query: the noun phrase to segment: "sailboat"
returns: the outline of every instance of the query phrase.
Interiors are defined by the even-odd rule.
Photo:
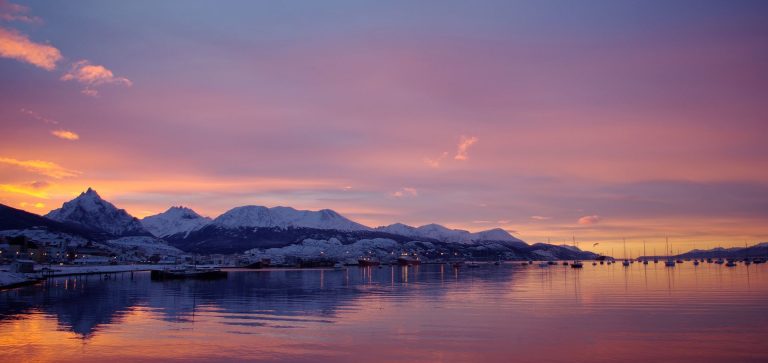
[[[579,260],[577,258],[571,265],[572,268],[581,268],[583,267],[583,263]],[[573,241],[574,245],[577,249],[578,251],[578,246],[575,239],[575,236],[573,236]]]
[[[751,264],[751,262],[749,258],[748,246],[746,240],[745,243],[745,254],[744,265],[747,266]]]
[[[646,252],[646,242],[647,241],[643,240],[643,264],[647,265],[648,263]]]
[[[626,248],[626,240],[624,237],[623,242],[624,252],[623,254],[624,260],[622,263],[623,266],[629,266],[630,264],[629,260],[627,259]]]
[[[667,236],[666,239],[666,249],[667,259],[665,262],[665,266],[668,267],[674,267],[675,265],[675,261],[671,258],[669,250],[669,241]]]
[[[698,266],[700,263],[698,258],[694,258],[693,264],[694,266]],[[696,247],[694,243],[693,250],[694,251],[696,251]]]

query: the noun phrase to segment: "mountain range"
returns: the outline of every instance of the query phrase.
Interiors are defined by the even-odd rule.
[[[316,211],[300,210],[289,207],[242,206],[233,208],[214,219],[205,217],[186,207],[176,206],[158,214],[139,219],[100,197],[97,192],[90,188],[43,217],[8,207],[0,208],[0,214],[13,215],[14,223],[0,223],[1,229],[45,228],[52,232],[64,232],[79,235],[91,240],[124,242],[137,240],[146,245],[151,243],[168,244],[184,251],[198,253],[239,253],[256,248],[277,248],[301,243],[306,240],[336,240],[343,244],[351,244],[361,240],[383,239],[402,244],[419,240],[432,246],[481,250],[491,246],[496,249],[504,249],[531,252],[533,247],[499,228],[474,233],[464,230],[452,229],[436,224],[414,227],[399,223],[373,228],[355,222],[330,209]],[[541,249],[554,256],[587,253],[582,251],[570,252],[551,249],[563,249],[559,246],[537,244]]]

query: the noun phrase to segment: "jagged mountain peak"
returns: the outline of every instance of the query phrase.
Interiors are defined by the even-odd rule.
[[[123,209],[119,209],[109,202],[105,200],[93,189],[89,187],[85,192],[83,192],[77,197],[63,204],[61,208],[56,209],[48,213],[45,217],[56,221],[78,225],[94,231],[104,232],[108,234],[116,236],[135,235],[145,235],[149,234],[143,227],[137,218],[133,217]]]

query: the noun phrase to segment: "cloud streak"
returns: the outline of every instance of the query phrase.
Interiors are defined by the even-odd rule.
[[[56,120],[51,118],[45,117],[34,111],[29,109],[21,108],[20,111],[21,112],[28,115],[33,118],[46,124],[49,124],[56,125],[60,123]]]
[[[30,8],[18,4],[14,4],[4,0],[0,0],[0,20],[7,21],[18,21],[28,23],[38,23],[43,22],[41,18],[34,16],[26,15]]]
[[[128,78],[115,76],[112,71],[101,65],[96,65],[87,60],[81,60],[72,64],[70,70],[63,75],[60,79],[63,81],[75,81],[86,86],[82,93],[91,96],[98,96],[98,92],[95,87],[106,85],[113,85],[131,87],[133,83]]]
[[[404,187],[390,194],[394,197],[396,198],[409,197],[414,197],[418,196],[418,192],[415,188],[409,187]]]
[[[59,123],[57,120],[50,118],[44,116],[32,110],[23,108],[19,111],[37,120],[49,125],[58,125]],[[51,130],[50,133],[55,136],[62,139],[73,141],[80,139],[79,135],[75,132],[61,128],[59,129]]]
[[[78,171],[67,169],[55,163],[47,161],[37,160],[19,160],[11,158],[0,157],[0,164],[4,164],[18,167],[34,173],[58,179],[77,176],[82,174]]]
[[[56,63],[62,59],[61,52],[56,48],[50,45],[33,42],[25,35],[15,30],[0,27],[0,57],[15,59],[38,67],[52,72],[56,67]]]

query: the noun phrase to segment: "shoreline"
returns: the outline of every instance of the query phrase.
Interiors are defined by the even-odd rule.
[[[50,277],[58,277],[88,275],[126,273],[127,272],[147,271],[166,265],[100,265],[98,266],[69,266],[43,267],[32,273],[16,273],[5,271],[0,271],[0,290],[7,290],[36,284]],[[50,271],[42,271],[42,268],[50,268]]]

